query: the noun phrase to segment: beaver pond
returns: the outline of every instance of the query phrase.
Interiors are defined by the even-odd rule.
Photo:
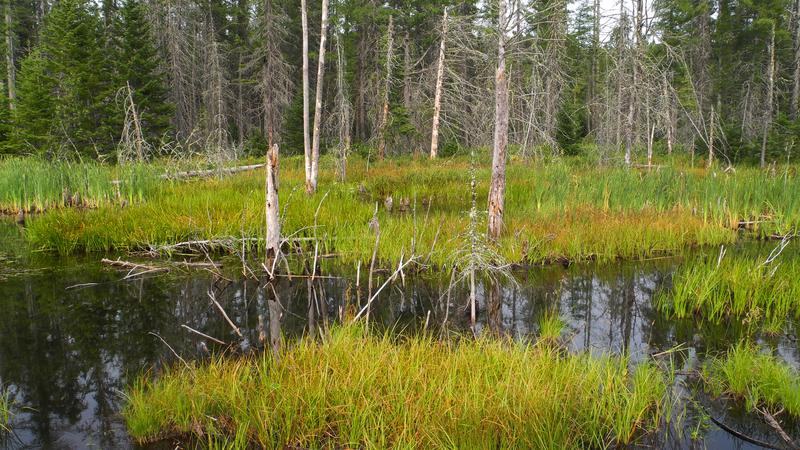
[[[283,278],[269,287],[257,279],[236,276],[237,270],[226,271],[224,276],[202,268],[153,273],[125,279],[127,272],[99,262],[101,256],[57,257],[26,251],[14,225],[6,223],[0,236],[0,385],[6,387],[15,407],[8,433],[0,434],[0,448],[136,448],[119,413],[127,384],[144,370],[156,371],[177,359],[204,358],[213,353],[245,353],[262,351],[269,343],[269,334],[279,332],[290,342],[296,337],[317,333],[340,319],[346,304],[356,302],[366,294],[363,277],[355,267],[343,267],[334,260],[323,260],[321,275],[312,282],[307,278]],[[638,444],[666,448],[761,448],[717,426],[715,419],[748,437],[781,448],[781,439],[757,416],[731,400],[710,398],[688,374],[710,356],[727,350],[754,326],[747,323],[707,324],[691,319],[676,320],[666,316],[654,304],[655,295],[671,286],[673,273],[686,259],[669,256],[652,260],[599,265],[590,263],[527,268],[513,271],[516,282],[505,281],[500,285],[501,306],[485,308],[485,285],[478,284],[478,334],[491,330],[522,340],[538,336],[541,316],[555,311],[564,323],[563,340],[570,352],[628,353],[632,364],[652,355],[672,351],[676,365],[675,392],[679,393],[672,426]],[[369,321],[401,333],[438,332],[446,316],[448,328],[470,333],[467,287],[459,285],[446,295],[450,277],[427,274],[409,275],[388,285],[375,302]],[[789,320],[780,334],[754,333],[758,342],[793,367],[800,365],[797,324]],[[270,308],[266,300],[274,286],[281,309]],[[240,337],[209,297],[213,296],[239,330]],[[799,436],[797,424],[790,423],[789,434]],[[386,279],[388,272],[378,274],[378,285]],[[175,448],[174,443],[163,443],[164,448]]]

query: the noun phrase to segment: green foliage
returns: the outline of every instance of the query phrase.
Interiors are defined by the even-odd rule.
[[[108,98],[113,89],[111,71],[105,56],[100,22],[92,6],[85,0],[65,0],[55,5],[45,21],[38,45],[22,64],[19,80],[18,95],[18,106],[15,119],[15,145],[20,151],[37,153],[51,157],[77,153],[83,156],[100,156],[108,152],[114,141],[109,122],[111,116]]]
[[[299,446],[305,448],[604,448],[631,443],[643,432],[653,430],[660,419],[667,389],[664,378],[653,364],[643,363],[631,372],[627,358],[613,356],[565,355],[547,346],[533,346],[486,338],[449,343],[422,336],[410,337],[398,343],[391,335],[375,336],[359,326],[335,327],[321,344],[307,338],[281,353],[277,360],[270,355],[241,359],[212,358],[208,363],[171,369],[154,380],[145,374],[128,391],[123,413],[132,436],[146,442],[166,435],[202,432],[229,443],[224,448]],[[226,426],[218,426],[224,416]]]
[[[175,108],[167,100],[168,95],[161,67],[161,59],[154,45],[154,38],[147,18],[145,4],[138,0],[126,0],[120,9],[112,36],[114,60],[114,88],[121,89],[129,85],[132,91],[134,103],[141,120],[144,138],[152,144],[157,144],[170,127],[170,119]],[[124,112],[121,103],[123,98],[118,94],[116,99],[117,103],[115,110],[117,116],[114,133],[121,133]]]

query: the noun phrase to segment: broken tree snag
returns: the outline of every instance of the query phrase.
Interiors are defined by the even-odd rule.
[[[318,55],[318,65],[315,92],[315,107],[313,127],[313,133],[310,168],[310,176],[307,180],[306,187],[307,193],[312,194],[316,191],[318,177],[320,134],[324,72],[328,18],[328,0],[322,0],[321,25],[319,50]]]
[[[507,22],[506,14],[507,6],[507,0],[499,0],[498,31],[498,62],[496,75],[495,98],[495,118],[494,141],[492,169],[492,175],[488,201],[488,238],[494,241],[499,239],[503,225],[503,218],[505,182],[506,153],[508,138],[509,113],[508,104],[508,84],[506,76],[505,51],[506,33],[505,26]]]
[[[430,159],[436,159],[438,150],[439,126],[441,107],[441,100],[444,71],[444,64],[446,43],[447,25],[447,9],[445,8],[442,21],[442,34],[440,43],[438,63],[437,64],[437,74],[434,101],[434,109],[432,123],[431,145],[430,152]]]
[[[280,226],[279,219],[278,186],[279,150],[277,144],[273,144],[267,154],[266,177],[266,202],[265,206],[266,232],[266,249],[267,257],[276,256],[280,249]]]

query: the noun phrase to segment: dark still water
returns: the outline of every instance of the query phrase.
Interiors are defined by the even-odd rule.
[[[132,447],[119,413],[126,384],[144,370],[156,370],[176,360],[168,345],[184,358],[202,358],[210,352],[259,352],[277,331],[290,338],[318,332],[367,296],[365,273],[361,272],[360,289],[356,289],[356,268],[324,263],[321,277],[311,283],[305,278],[281,279],[273,289],[260,282],[229,275],[219,277],[202,268],[121,281],[128,272],[103,266],[95,259],[53,258],[20,252],[0,241],[0,385],[9,389],[15,404],[11,432],[0,436],[0,448],[111,449]],[[516,273],[517,284],[506,283],[497,289],[479,286],[479,333],[491,329],[522,339],[536,337],[541,316],[556,311],[567,324],[566,340],[573,351],[629,353],[633,362],[683,343],[684,349],[677,354],[679,369],[695,368],[707,353],[726,349],[744,333],[741,325],[713,326],[667,320],[654,308],[653,297],[661,289],[668,288],[677,258],[617,265],[538,268]],[[468,292],[460,285],[447,297],[448,277],[410,276],[383,289],[369,320],[412,333],[426,327],[436,332],[445,318],[452,329],[469,332]],[[656,437],[658,448],[756,448],[713,426],[697,427],[700,410],[690,406],[680,429]],[[771,431],[754,418],[713,399],[698,399],[710,411],[748,434],[770,442],[778,442]],[[788,334],[761,341],[797,367],[799,357],[796,328],[790,325]],[[241,332],[240,339],[210,299],[210,292]],[[486,297],[500,297],[500,306],[486,308]],[[223,346],[199,335],[188,328],[227,343]],[[379,287],[388,274],[384,272],[375,283]],[[694,431],[700,439],[689,439]]]

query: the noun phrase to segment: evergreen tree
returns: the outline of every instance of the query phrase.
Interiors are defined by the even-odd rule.
[[[95,9],[84,0],[63,0],[54,7],[46,18],[38,44],[22,64],[19,78],[18,105],[15,115],[14,142],[18,150],[39,152],[51,157],[76,153],[86,156],[102,156],[110,151],[115,138],[110,132],[109,122],[112,103],[110,96],[112,74],[103,53],[101,23]]]
[[[120,9],[114,32],[114,89],[125,90],[130,86],[134,103],[140,119],[144,137],[150,144],[156,144],[170,128],[170,119],[174,111],[173,107],[168,101],[168,95],[161,67],[161,60],[154,43],[154,39],[147,19],[145,6],[140,0],[127,0]],[[119,134],[125,114],[121,95],[117,95],[115,106],[115,133]]]

